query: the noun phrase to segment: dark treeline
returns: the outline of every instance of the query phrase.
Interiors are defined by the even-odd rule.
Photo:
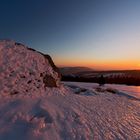
[[[121,76],[119,76],[115,75],[117,76],[112,76],[104,77],[105,79],[105,83],[112,84],[124,84],[129,85],[140,86],[140,77],[126,76],[127,75]],[[91,82],[95,83],[99,83],[100,78],[98,77],[93,77],[91,78],[87,77],[89,78],[85,77],[73,76],[62,76],[62,81],[66,81],[77,82],[88,82],[92,83]]]

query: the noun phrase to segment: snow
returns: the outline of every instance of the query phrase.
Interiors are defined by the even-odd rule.
[[[118,91],[121,91],[132,96],[136,97],[140,99],[140,86],[133,86],[119,85],[114,85],[116,84],[109,85],[108,83],[108,87],[110,87],[115,88],[120,90]]]
[[[96,92],[97,85],[93,84],[85,83],[85,87],[83,83],[65,83],[66,87],[62,84],[60,88],[56,88],[48,89],[43,93],[33,94],[18,94],[0,97],[0,139],[3,140],[12,140],[10,139],[19,140],[28,140],[32,139],[37,140],[81,140],[104,139],[119,139],[124,140],[129,139],[131,140],[136,139],[136,140],[140,139],[140,101],[132,98],[127,98],[127,96],[122,96],[115,94],[107,92]],[[78,89],[80,84],[81,90],[84,94],[75,94],[74,92],[77,87]],[[88,89],[85,91],[82,89],[84,88]],[[119,88],[116,89],[119,90]]]
[[[0,41],[0,90],[0,95],[7,94],[9,94],[9,90],[10,92],[10,94],[20,93],[25,93],[29,94],[33,92],[36,93],[41,93],[45,91],[44,86],[45,86],[44,83],[43,77],[47,76],[46,75],[50,76],[54,79],[55,79],[57,85],[58,85],[60,80],[59,81],[58,73],[54,71],[50,64],[48,59],[47,59],[41,54],[37,52],[30,50],[25,46],[21,44],[17,44],[16,42],[12,41],[7,41],[3,40],[5,41]]]
[[[39,75],[44,71],[51,75],[57,82],[58,78],[58,75],[53,69],[47,60],[40,54],[27,49],[25,46],[21,45],[16,46],[14,41],[4,41],[0,43],[0,113],[0,140],[94,140],[112,140],[116,139],[123,140],[140,140],[140,110],[139,87],[132,87],[116,85],[106,85],[100,88],[98,84],[90,83],[86,83],[66,82],[62,83],[57,87],[45,87],[42,79]],[[33,72],[30,76],[29,71]],[[30,84],[29,80],[33,81]]]
[[[129,95],[133,97],[135,97],[139,99],[140,99],[140,86],[129,86],[125,85],[111,84],[104,84],[106,85],[101,88],[104,89],[109,89],[118,90],[118,91],[123,93],[127,95]],[[68,84],[66,85],[71,85],[69,86],[76,85],[78,87],[87,89],[94,90],[94,92],[97,87],[98,89],[98,84],[96,83],[88,83],[80,82],[82,83],[78,82],[64,82]]]

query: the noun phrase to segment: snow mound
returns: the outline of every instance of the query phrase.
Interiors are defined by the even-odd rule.
[[[9,40],[1,40],[0,43],[0,90],[1,88],[0,93],[3,94],[12,94],[10,95],[21,93],[29,93],[27,92],[33,93],[37,93],[44,92],[47,88],[54,87],[59,87],[60,83],[60,74],[57,68],[54,64],[50,56],[48,55],[43,54],[25,46],[22,44]]]

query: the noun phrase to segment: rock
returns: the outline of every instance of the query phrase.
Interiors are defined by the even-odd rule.
[[[57,87],[57,85],[55,79],[51,76],[46,74],[43,78],[43,82],[45,87]]]
[[[22,86],[23,87],[24,87],[26,91],[30,91],[30,89],[37,90],[41,90],[38,88],[59,87],[60,85],[61,75],[58,68],[57,68],[53,62],[53,61],[50,56],[37,51],[22,44],[9,40],[1,40],[0,43],[0,88],[5,88],[5,90],[14,90],[18,91],[18,88]]]

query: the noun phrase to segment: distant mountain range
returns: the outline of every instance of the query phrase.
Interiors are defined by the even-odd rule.
[[[61,67],[59,68],[62,75],[70,75],[77,74],[83,72],[88,72],[95,71],[93,69],[86,67]]]

